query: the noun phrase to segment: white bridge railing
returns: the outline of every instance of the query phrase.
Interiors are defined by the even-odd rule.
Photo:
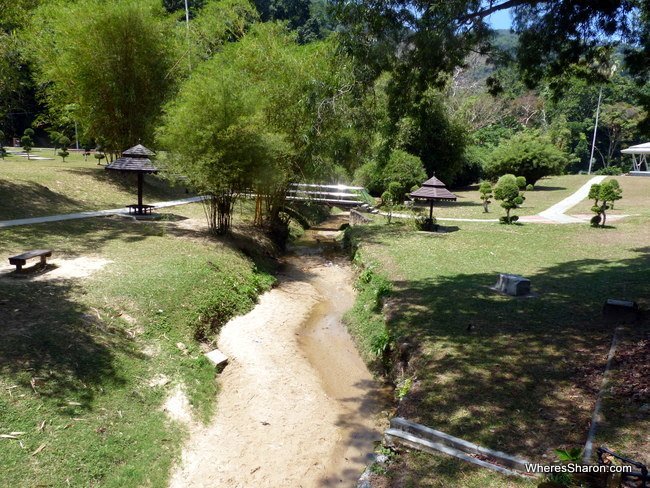
[[[291,184],[287,193],[287,199],[289,200],[320,203],[329,205],[354,207],[366,204],[372,205],[374,203],[372,198],[364,187],[341,185],[328,185],[297,183]]]

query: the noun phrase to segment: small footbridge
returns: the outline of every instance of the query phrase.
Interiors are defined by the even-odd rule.
[[[372,209],[374,204],[374,200],[363,187],[342,185],[330,185],[299,183],[291,184],[287,193],[287,200],[297,202],[304,202],[324,205],[332,207],[352,208],[363,207],[367,209]]]

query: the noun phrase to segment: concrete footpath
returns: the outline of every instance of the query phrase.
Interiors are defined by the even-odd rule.
[[[576,192],[544,211],[537,214],[541,217],[547,220],[557,223],[584,223],[584,220],[571,216],[565,214],[568,210],[576,205],[586,198],[592,185],[601,183],[608,176],[595,176],[582,186]]]
[[[120,208],[95,211],[89,211],[77,213],[53,215],[40,217],[0,221],[0,228],[5,228],[17,226],[28,225],[80,219],[105,216],[114,215],[129,215],[128,208],[124,207]],[[199,196],[190,198],[156,203],[152,205],[157,209],[176,206],[203,201],[204,197]]]

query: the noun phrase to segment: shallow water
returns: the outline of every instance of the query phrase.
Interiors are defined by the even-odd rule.
[[[348,221],[343,216],[333,216],[318,227],[309,230],[294,248],[292,262],[304,265],[307,255],[313,266],[331,268],[331,272],[320,273],[310,281],[321,297],[321,301],[314,307],[302,330],[298,343],[320,378],[324,390],[328,396],[336,400],[340,410],[337,425],[341,434],[331,458],[326,464],[321,486],[354,486],[361,473],[370,460],[375,447],[381,439],[391,398],[391,392],[372,376],[361,358],[343,321],[344,314],[353,306],[356,296],[353,286],[353,274],[349,261],[344,256],[339,244],[334,240],[341,223]]]

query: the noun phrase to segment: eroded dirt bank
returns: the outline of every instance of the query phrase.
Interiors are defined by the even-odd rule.
[[[182,463],[172,474],[171,487],[293,487],[354,486],[382,432],[381,411],[385,405],[380,389],[359,357],[341,321],[342,316],[354,301],[351,270],[345,260],[320,254],[320,243],[331,237],[339,222],[334,218],[307,236],[316,246],[307,251],[299,248],[296,255],[289,257],[278,287],[263,295],[254,310],[229,322],[222,330],[218,347],[232,359],[220,378],[221,388],[215,417],[207,427],[194,427],[182,457]]]

